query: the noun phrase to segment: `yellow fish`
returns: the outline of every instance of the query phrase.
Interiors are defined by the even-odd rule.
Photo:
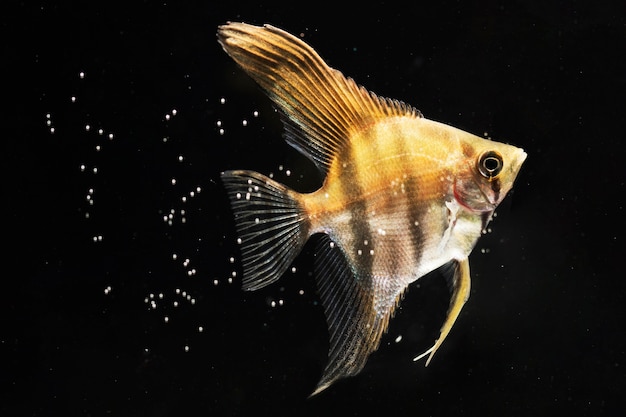
[[[315,262],[316,282],[328,325],[330,340],[328,363],[313,395],[319,393],[340,378],[357,374],[377,347],[404,292],[412,282],[447,263],[452,265],[452,293],[448,315],[433,346],[415,360],[429,354],[428,363],[451,329],[470,293],[469,255],[496,208],[511,188],[526,156],[523,150],[514,146],[484,139],[447,125],[426,119],[414,108],[401,102],[377,96],[328,66],[312,48],[297,37],[270,25],[254,26],[242,23],[229,23],[218,28],[218,39],[225,52],[262,87],[280,111],[285,127],[285,141],[313,161],[326,178],[322,187],[313,193],[298,193],[261,174],[245,170],[226,171],[221,174],[234,212],[243,263],[243,289],[259,289],[279,279],[312,235],[321,234]]]

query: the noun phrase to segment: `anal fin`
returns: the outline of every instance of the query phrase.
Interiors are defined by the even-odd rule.
[[[316,255],[315,267],[318,290],[327,320],[330,340],[328,363],[318,384],[311,396],[318,394],[340,378],[356,375],[365,365],[370,354],[378,348],[382,335],[386,331],[389,321],[402,294],[403,287],[399,287],[394,296],[388,297],[386,302],[378,296],[382,288],[377,288],[370,274],[351,265],[340,245],[332,241],[328,235],[322,235]]]

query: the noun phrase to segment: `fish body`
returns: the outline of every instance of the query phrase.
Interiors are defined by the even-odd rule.
[[[223,48],[266,92],[279,109],[284,123],[286,141],[312,160],[325,177],[322,187],[313,193],[299,193],[259,173],[245,170],[226,171],[221,175],[230,198],[241,246],[243,267],[242,288],[249,290],[261,288],[279,279],[312,235],[320,235],[315,262],[316,283],[327,320],[330,338],[329,361],[314,393],[319,393],[338,379],[359,373],[371,353],[376,350],[396,307],[410,283],[445,264],[452,265],[450,307],[439,338],[428,351],[428,363],[447,335],[469,295],[470,281],[468,257],[497,206],[511,188],[526,156],[522,149],[506,144],[484,139],[447,125],[424,118],[419,111],[401,102],[380,97],[366,90],[327,65],[311,47],[296,37],[269,25],[260,27],[241,23],[230,23],[218,28],[218,39]]]

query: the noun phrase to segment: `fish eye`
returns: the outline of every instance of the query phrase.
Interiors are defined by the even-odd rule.
[[[501,171],[503,167],[503,159],[501,155],[497,152],[493,151],[487,151],[480,156],[478,163],[478,169],[481,175],[486,178],[492,178],[498,175]]]

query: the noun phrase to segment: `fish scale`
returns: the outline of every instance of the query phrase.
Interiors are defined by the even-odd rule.
[[[522,149],[506,144],[484,139],[447,125],[427,119],[417,110],[402,102],[377,96],[328,66],[311,47],[298,38],[270,25],[256,26],[240,23],[229,23],[218,28],[218,40],[224,49],[264,90],[277,107],[285,127],[285,141],[314,162],[325,178],[322,188],[311,193],[299,193],[261,174],[245,170],[224,171],[222,178],[232,204],[243,261],[242,287],[246,290],[256,290],[279,280],[310,237],[320,234],[315,260],[315,279],[328,324],[330,343],[328,362],[312,395],[318,394],[339,379],[359,373],[371,353],[376,350],[394,312],[408,286],[424,275],[446,264],[450,265],[452,295],[447,317],[434,344],[416,360],[428,355],[427,365],[445,339],[469,296],[470,278],[468,257],[497,206],[510,189],[526,157]]]

